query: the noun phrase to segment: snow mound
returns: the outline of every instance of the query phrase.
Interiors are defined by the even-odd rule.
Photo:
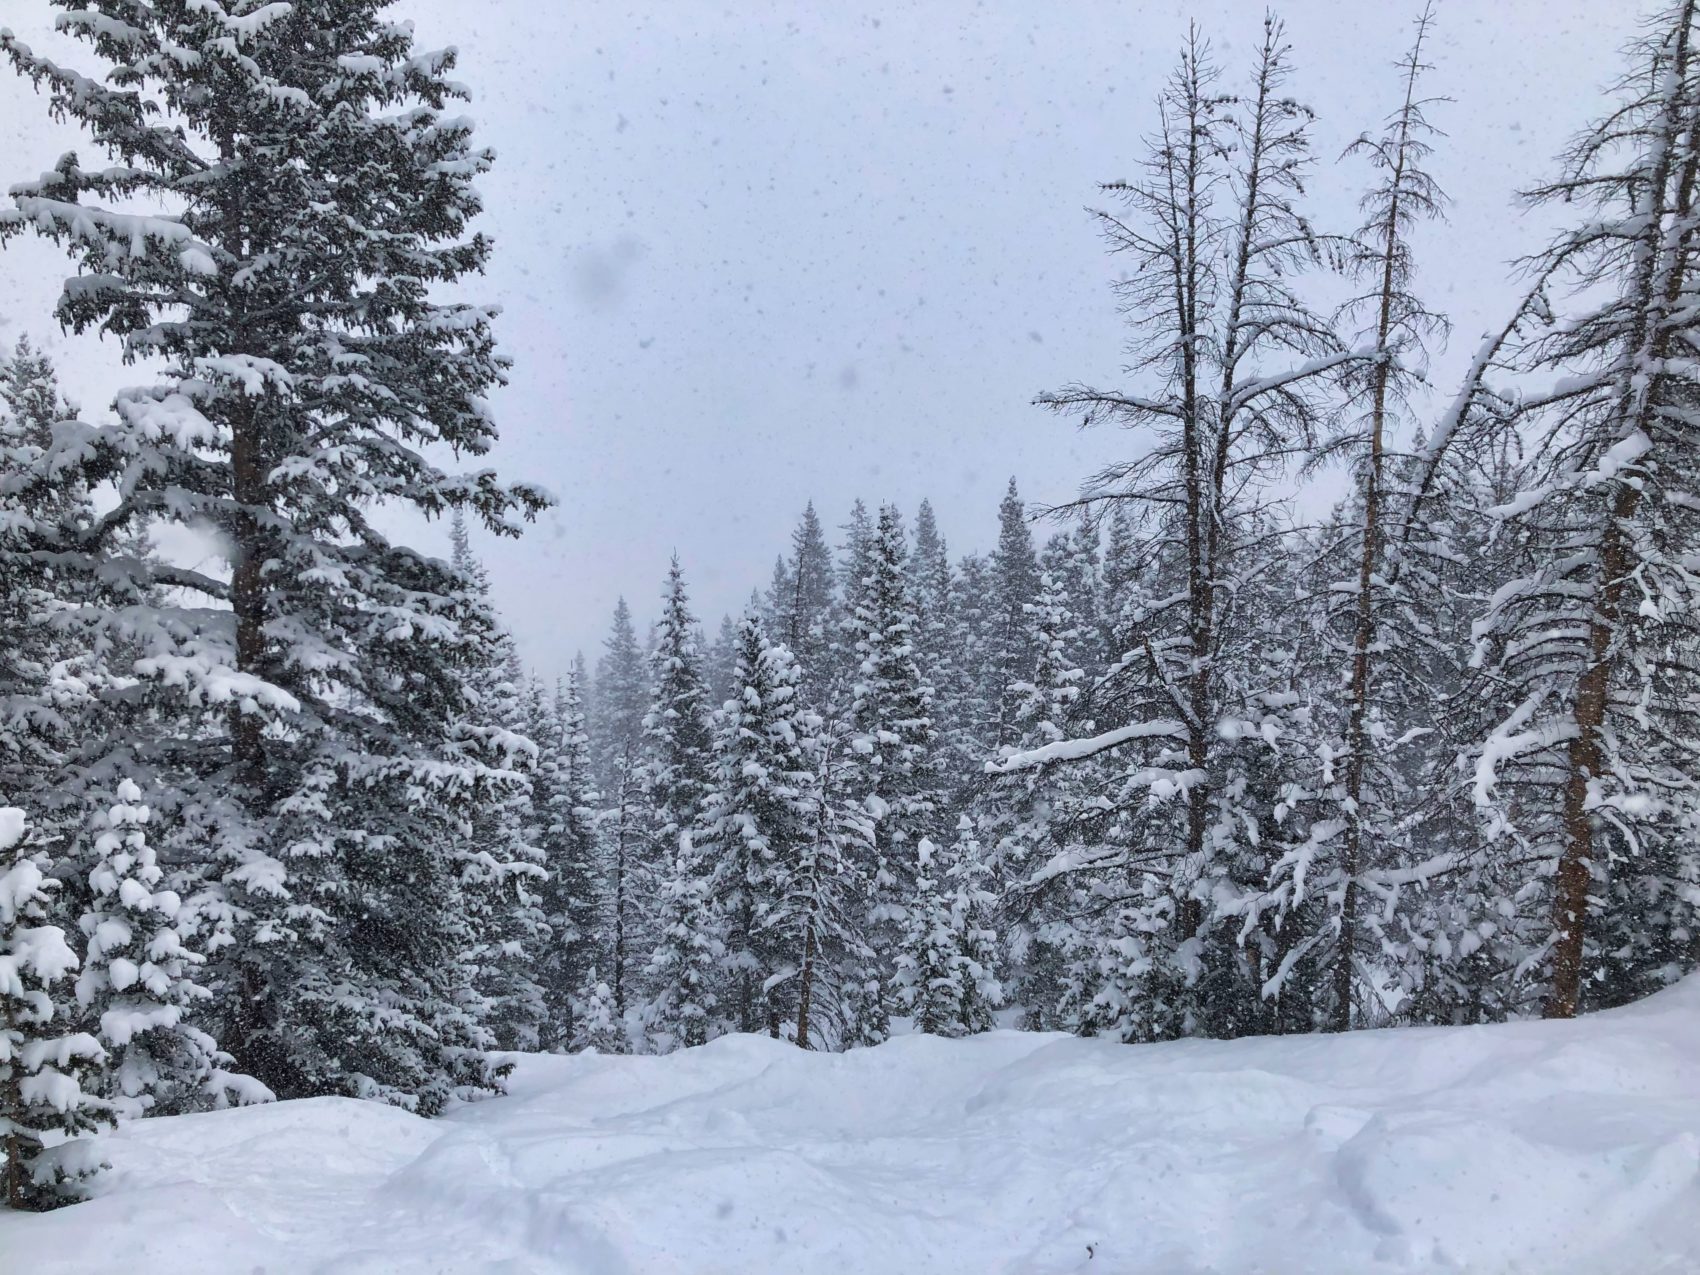
[[[323,1099],[136,1123],[108,1139],[113,1168],[95,1201],[43,1216],[0,1214],[0,1267],[31,1272],[562,1272],[595,1275],[635,1272],[1102,1273],[1552,1272],[1597,1275],[1700,1271],[1700,977],[1637,1006],[1576,1021],[1136,1047],[1007,1031],[955,1042],[914,1035],[845,1055],[808,1054],[762,1037],[734,1037],[666,1058],[521,1056],[509,1096],[462,1108],[435,1122],[353,1100]]]

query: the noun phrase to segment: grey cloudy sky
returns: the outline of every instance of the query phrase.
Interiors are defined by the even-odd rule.
[[[1030,500],[1064,500],[1087,470],[1138,440],[1081,434],[1028,404],[1036,392],[1073,380],[1116,381],[1123,340],[1107,285],[1114,272],[1084,213],[1098,182],[1134,173],[1157,91],[1194,16],[1233,76],[1253,47],[1264,6],[1245,0],[843,3],[592,0],[400,0],[393,12],[416,18],[422,43],[458,45],[482,140],[499,154],[484,188],[496,259],[469,295],[502,304],[501,338],[517,366],[496,403],[505,434],[495,464],[550,487],[562,500],[520,544],[482,542],[501,605],[531,662],[553,674],[582,646],[594,659],[617,593],[648,617],[670,552],[678,549],[710,627],[765,580],[806,498],[836,525],[854,498],[933,501],[955,550],[988,546],[1004,481],[1015,473]],[[1455,99],[1431,113],[1446,133],[1431,168],[1454,199],[1449,221],[1419,244],[1425,294],[1457,324],[1435,376],[1444,385],[1514,296],[1506,262],[1540,244],[1545,229],[1512,209],[1513,191],[1549,171],[1551,154],[1595,112],[1641,4],[1625,0],[1441,0],[1430,92]],[[1406,46],[1418,0],[1294,0],[1278,8],[1295,47],[1294,93],[1318,109],[1315,216],[1324,226],[1349,227],[1363,168],[1329,161],[1395,104],[1391,64]],[[27,327],[59,356],[72,393],[90,415],[133,378],[109,345],[60,337],[48,315],[64,265],[46,246],[21,241],[0,257],[0,341]],[[44,121],[41,101],[9,75],[0,77],[0,155],[8,183],[42,171],[70,141]],[[0,0],[0,22],[36,44],[55,45],[43,0]]]

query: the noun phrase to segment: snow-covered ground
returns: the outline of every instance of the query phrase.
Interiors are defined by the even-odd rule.
[[[45,1216],[0,1215],[0,1270],[22,1272],[513,1272],[863,1272],[898,1275],[932,1272],[1352,1272],[1388,1270],[1623,1274],[1700,1271],[1700,977],[1638,1006],[1579,1021],[1139,1047],[1003,1032],[961,1042],[911,1036],[849,1055],[807,1054],[763,1038],[731,1038],[666,1058],[523,1057],[508,1095],[430,1122],[372,1104],[328,1098],[136,1124],[111,1139],[113,1169],[97,1200]]]

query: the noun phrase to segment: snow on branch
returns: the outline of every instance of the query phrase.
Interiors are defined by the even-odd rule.
[[[986,774],[1006,774],[1043,766],[1057,762],[1082,760],[1106,752],[1137,739],[1156,738],[1186,739],[1186,728],[1181,721],[1169,719],[1158,719],[1152,721],[1132,724],[1090,738],[1059,741],[986,763]]]

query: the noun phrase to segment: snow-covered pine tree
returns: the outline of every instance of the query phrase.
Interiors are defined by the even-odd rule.
[[[1013,893],[1008,950],[1012,999],[1027,1008],[1027,1022],[1039,1029],[1053,1029],[1062,995],[1062,969],[1075,938],[1070,932],[1073,899],[1030,884],[1034,875],[1081,835],[1081,819],[1088,808],[1093,776],[1076,766],[1059,770],[1039,765],[999,777],[986,795],[980,828],[991,844],[992,876],[1000,892]],[[1071,609],[1068,589],[1048,572],[1043,572],[1038,600],[1028,605],[1026,617],[1037,658],[1031,682],[1016,684],[1015,739],[1005,755],[1027,753],[1066,741],[1071,729],[1091,728],[1077,713],[1085,678],[1072,655],[1082,630]]]
[[[465,955],[484,1021],[502,1049],[539,1049],[548,1015],[547,996],[537,974],[551,940],[543,899],[546,877],[545,850],[532,839],[540,824],[535,817],[531,781],[538,760],[524,678],[511,634],[494,624],[464,648],[461,674],[471,708],[463,726],[499,754],[512,773],[483,792],[473,808],[464,843],[459,847],[460,881],[472,943]],[[472,550],[465,520],[457,509],[451,520],[451,561],[483,613],[493,615],[488,575]]]
[[[858,638],[857,615],[865,596],[872,565],[871,554],[875,531],[874,520],[861,498],[853,503],[849,518],[841,529],[844,537],[835,574],[840,587],[829,658],[832,667],[827,696],[814,707],[835,715],[842,714],[852,701],[860,660],[856,647]]]
[[[0,51],[49,94],[52,111],[88,129],[117,166],[88,170],[69,154],[44,178],[15,187],[8,233],[29,227],[64,244],[83,271],[64,289],[57,314],[70,329],[116,335],[126,357],[163,367],[158,384],[119,396],[119,426],[93,432],[85,447],[110,455],[117,503],[93,529],[91,554],[157,519],[213,530],[231,562],[229,576],[136,557],[108,564],[108,580],[170,588],[169,606],[109,611],[103,630],[144,646],[133,670],[184,704],[183,728],[153,750],[183,759],[182,800],[202,812],[181,825],[200,832],[227,940],[216,954],[221,1043],[278,1094],[360,1093],[432,1111],[453,1091],[486,1081],[475,1024],[467,1021],[458,958],[462,920],[452,866],[453,828],[499,768],[462,746],[463,694],[454,670],[474,607],[451,568],[389,540],[372,514],[389,505],[433,515],[464,505],[503,535],[548,502],[537,488],[445,473],[427,453],[485,454],[496,434],[483,394],[503,379],[486,310],[443,298],[447,288],[482,265],[490,245],[466,229],[480,208],[473,182],[491,163],[449,104],[465,92],[448,78],[454,54],[417,52],[410,25],[385,17],[381,0],[307,0],[252,9],[210,2],[139,9],[121,0],[63,4],[60,27],[110,65],[104,77],[82,76],[0,36]],[[114,210],[113,201],[161,209],[155,216]]]
[[[701,854],[680,855],[680,837],[698,826],[708,793],[712,741],[695,619],[692,614],[682,569],[675,555],[663,589],[663,612],[655,631],[648,709],[644,717],[640,771],[644,841],[634,865],[634,885],[651,901],[679,862],[702,865]]]
[[[1417,478],[1404,484],[1413,510],[1400,530],[1398,582],[1412,612],[1414,640],[1401,655],[1412,681],[1432,691],[1429,721],[1434,733],[1404,750],[1415,765],[1408,782],[1411,791],[1426,794],[1417,814],[1416,863],[1437,857],[1447,866],[1444,877],[1402,901],[1396,918],[1408,935],[1404,943],[1406,996],[1397,1011],[1402,1021],[1433,1023],[1498,1021],[1537,1010],[1544,987],[1543,971],[1527,956],[1545,949],[1551,934],[1546,884],[1485,825],[1475,801],[1475,746],[1499,724],[1503,698],[1492,668],[1471,668],[1472,629],[1505,580],[1520,578],[1534,566],[1524,546],[1491,513],[1515,500],[1522,476],[1521,439],[1504,412],[1509,402],[1486,393],[1492,409],[1474,411],[1475,419],[1451,431],[1441,456],[1426,442],[1409,463]]]
[[[75,1030],[75,1005],[66,979],[79,963],[61,928],[50,923],[52,886],[45,853],[32,842],[25,813],[16,807],[0,807],[0,1202],[13,1209],[44,1209],[76,1198],[77,1184],[102,1166],[98,1150],[83,1136],[97,1131],[111,1122],[107,1104],[94,1096],[94,1070],[105,1061],[101,1045],[92,1035]]]
[[[1695,744],[1700,730],[1700,599],[1693,566],[1700,548],[1700,432],[1694,415],[1700,394],[1689,353],[1697,341],[1696,174],[1700,167],[1700,53],[1695,47],[1698,4],[1682,0],[1658,10],[1628,49],[1630,68],[1615,87],[1612,109],[1563,155],[1561,176],[1527,195],[1531,203],[1581,204],[1586,218],[1527,264],[1537,283],[1536,312],[1548,321],[1522,346],[1520,365],[1551,382],[1518,404],[1532,453],[1516,497],[1497,512],[1529,558],[1528,571],[1502,584],[1478,625],[1478,661],[1498,686],[1501,719],[1480,748],[1476,788],[1504,852],[1552,865],[1548,940],[1527,958],[1548,973],[1544,1013],[1555,1018],[1642,995],[1694,966],[1700,860],[1693,837],[1700,777]]]
[[[583,657],[578,655],[544,711],[539,772],[544,805],[539,814],[547,878],[544,888],[544,907],[551,938],[541,977],[550,1008],[550,1021],[556,1040],[575,1037],[579,1001],[605,950],[607,936],[602,927],[606,911],[591,755],[582,690],[586,674]],[[591,991],[600,980],[589,983]]]
[[[944,1036],[960,1036],[991,1029],[994,1024],[992,1012],[1003,1000],[997,974],[997,937],[987,921],[996,896],[988,886],[989,873],[968,815],[961,816],[954,845],[944,852],[924,838],[918,849],[915,900],[905,921],[894,980],[898,1001],[919,1031]]]
[[[991,660],[992,640],[992,586],[987,558],[972,553],[958,560],[954,578],[951,610],[954,630],[949,659],[959,675],[954,695],[947,695],[937,723],[950,757],[962,759],[968,769],[978,771],[986,760],[984,725],[996,711],[983,698],[987,679],[982,673]],[[963,785],[971,790],[981,782],[979,774],[971,780],[964,776]]]
[[[573,1026],[567,1049],[572,1052],[591,1051],[604,1054],[619,1054],[627,1052],[628,1044],[622,1016],[615,1004],[614,994],[608,983],[600,978],[593,966],[586,972],[581,990],[576,996],[571,1019]]]
[[[710,896],[724,923],[726,950],[726,994],[722,1001],[732,1025],[741,1032],[766,1030],[777,1037],[782,1019],[792,1016],[786,997],[791,990],[778,981],[790,972],[782,933],[770,925],[790,889],[786,878],[810,833],[809,785],[814,718],[799,701],[800,673],[787,647],[771,643],[757,615],[745,615],[738,629],[734,693],[716,720],[711,788],[698,845],[707,860]]]
[[[90,823],[95,863],[89,875],[90,905],[80,922],[86,952],[75,982],[77,1000],[108,1054],[101,1078],[104,1094],[124,1116],[165,1113],[228,1102],[264,1100],[270,1096],[262,1087],[230,1076],[216,1042],[195,1024],[195,1011],[211,994],[196,979],[205,957],[184,945],[180,896],[163,885],[164,875],[146,833],[150,812],[133,780],[118,783],[111,804],[95,811]]]
[[[792,535],[790,557],[781,560],[775,579],[773,636],[791,651],[801,672],[800,688],[805,703],[818,709],[826,704],[831,691],[832,653],[836,622],[835,577],[832,557],[820,519],[809,501]]]
[[[1361,358],[1344,349],[1327,321],[1303,304],[1293,281],[1324,254],[1299,209],[1311,114],[1287,93],[1288,49],[1279,23],[1266,20],[1247,96],[1224,97],[1207,44],[1195,28],[1160,101],[1160,125],[1139,180],[1107,186],[1126,211],[1097,215],[1110,249],[1135,261],[1116,288],[1131,324],[1133,365],[1150,386],[1123,392],[1075,386],[1041,398],[1052,409],[1090,424],[1111,421],[1150,432],[1154,444],[1135,461],[1110,466],[1086,483],[1080,504],[1126,504],[1145,540],[1136,556],[1142,601],[1123,611],[1124,637],[1139,644],[1113,667],[1098,695],[1101,734],[995,763],[1005,771],[1067,758],[1072,765],[1117,752],[1122,762],[1103,791],[1107,831],[1124,850],[1080,861],[1116,875],[1104,892],[1127,901],[1103,951],[1108,980],[1100,990],[1118,1035],[1226,1032],[1241,1029],[1260,998],[1255,976],[1236,952],[1236,932],[1213,912],[1259,881],[1256,829],[1275,795],[1260,788],[1263,753],[1279,737],[1291,694],[1268,681],[1269,668],[1244,610],[1268,573],[1275,542],[1263,508],[1266,481],[1310,450],[1328,417],[1333,379]]]
[[[933,689],[933,718],[940,727],[940,771],[951,789],[959,790],[978,781],[978,758],[971,753],[955,753],[954,745],[965,742],[965,736],[946,727],[972,718],[974,703],[974,675],[958,662],[964,650],[958,627],[956,583],[946,544],[929,501],[923,500],[917,514],[914,547],[908,561],[908,584],[916,615],[914,643],[916,665],[924,682]],[[967,792],[954,791],[948,795],[953,808],[966,804]]]
[[[894,505],[883,506],[867,550],[869,563],[855,617],[856,650],[860,658],[849,720],[853,733],[850,743],[860,787],[876,823],[875,860],[861,867],[868,886],[869,941],[877,949],[891,950],[881,937],[894,939],[905,916],[915,879],[917,846],[939,820],[940,786],[936,757],[937,735],[930,720],[932,691],[922,678],[914,657],[915,617],[905,569],[908,553],[901,516]],[[870,993],[883,1001],[891,970],[889,957],[876,972],[881,987]],[[885,1011],[870,1008],[862,1015],[864,1023],[881,1022]]]
[[[618,1013],[625,1015],[634,974],[642,969],[642,961],[633,955],[639,937],[637,905],[640,897],[635,872],[642,859],[644,832],[641,765],[644,722],[649,703],[649,675],[628,604],[622,596],[617,603],[594,685],[591,743],[595,772],[604,803],[598,814],[598,830],[605,854],[607,958],[609,979]]]
[[[985,661],[977,667],[982,683],[980,699],[985,716],[980,725],[983,758],[993,757],[1014,738],[1017,694],[1014,687],[1031,681],[1036,652],[1030,646],[1026,609],[1038,596],[1039,567],[1026,509],[1013,476],[999,505],[999,541],[989,560],[990,592],[985,605]]]
[[[1049,576],[1059,590],[1072,619],[1074,632],[1068,641],[1067,657],[1082,671],[1085,685],[1091,685],[1102,673],[1106,665],[1103,626],[1100,616],[1100,591],[1099,534],[1096,526],[1084,513],[1074,526],[1057,533],[1046,542],[1039,559],[1039,576]],[[1042,657],[1042,649],[1035,647],[1032,655],[1036,660]],[[1042,578],[1039,587],[1043,593]]]
[[[916,516],[914,547],[908,561],[908,579],[917,619],[915,644],[917,665],[937,693],[949,677],[951,660],[953,576],[946,543],[940,531],[930,501],[923,499]]]
[[[844,726],[826,722],[804,740],[811,767],[805,795],[808,834],[796,847],[795,857],[782,865],[785,893],[764,924],[765,937],[786,955],[786,963],[795,970],[795,1039],[800,1048],[870,1043],[883,1039],[889,1028],[875,984],[874,1013],[870,1020],[867,988],[877,963],[865,939],[868,881],[864,871],[876,854],[874,824],[858,792],[846,786],[856,775]]]
[[[706,701],[712,710],[717,710],[734,694],[736,665],[739,651],[738,629],[730,615],[725,615],[714,639],[708,646],[703,657],[703,675]]]
[[[1117,501],[1110,505],[1103,553],[1099,606],[1099,619],[1107,665],[1116,662],[1128,652],[1130,635],[1123,620],[1123,609],[1130,596],[1139,568],[1140,548],[1127,502]]]
[[[689,1048],[706,1042],[720,1027],[718,988],[725,957],[721,920],[709,895],[709,872],[693,842],[690,830],[680,831],[676,852],[655,875],[655,942],[644,977],[651,991],[640,1017],[650,1050]]]
[[[647,708],[649,677],[629,606],[623,597],[617,600],[608,636],[603,642],[603,653],[598,661],[593,691],[589,697],[592,743],[598,784],[604,792],[611,791],[614,772],[629,758],[634,765],[642,738],[643,719]]]
[[[930,722],[932,691],[922,677],[914,656],[915,615],[905,574],[907,548],[901,516],[895,506],[882,507],[869,549],[870,564],[856,616],[856,648],[860,660],[850,720],[856,734],[850,743],[864,773],[862,782],[877,823],[879,862],[873,874],[875,923],[900,917],[912,872],[915,848],[937,820],[939,797],[935,749],[937,733]]]
[[[89,588],[94,564],[75,555],[76,541],[93,517],[80,465],[53,450],[53,426],[72,412],[60,396],[52,363],[21,338],[10,357],[0,358],[0,629],[7,635],[0,656],[0,799],[28,807],[56,833],[69,833],[77,817],[75,787],[63,772],[68,750],[90,703],[87,649],[55,624]]]

